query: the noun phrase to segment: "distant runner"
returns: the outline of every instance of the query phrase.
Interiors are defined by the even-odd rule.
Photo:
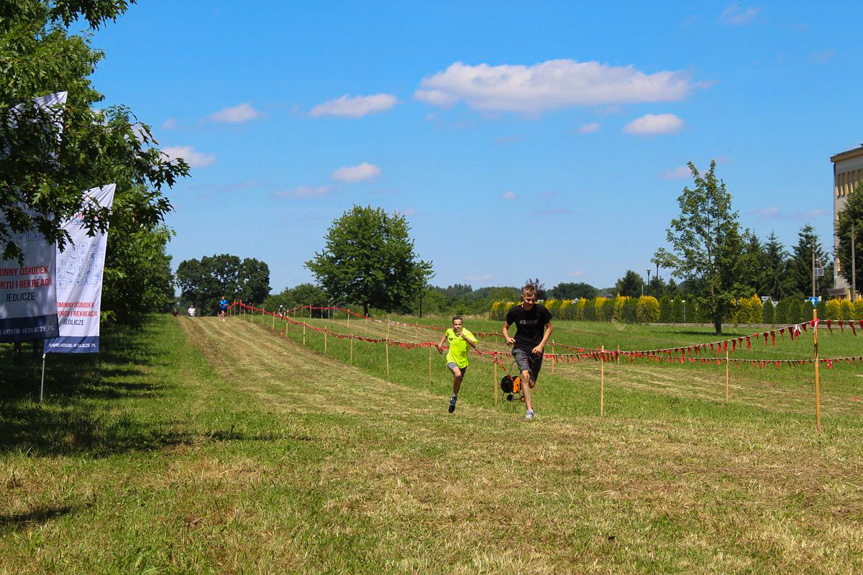
[[[459,391],[468,366],[468,346],[476,348],[477,340],[469,330],[463,328],[463,320],[461,316],[457,315],[452,318],[452,328],[447,330],[436,347],[439,353],[443,353],[443,345],[445,341],[449,341],[449,350],[446,356],[447,366],[453,373],[453,390],[448,409],[449,413],[454,413]]]

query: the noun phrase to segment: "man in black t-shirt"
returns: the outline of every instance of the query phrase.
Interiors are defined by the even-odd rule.
[[[536,303],[536,286],[529,284],[523,287],[521,298],[521,305],[513,307],[507,314],[502,332],[507,344],[513,346],[513,356],[521,372],[522,389],[524,393],[527,410],[526,419],[532,419],[534,415],[532,404],[531,391],[535,384],[541,368],[543,357],[543,350],[553,330],[551,313],[543,306]],[[509,327],[515,323],[517,329],[515,337],[511,337],[508,332]]]

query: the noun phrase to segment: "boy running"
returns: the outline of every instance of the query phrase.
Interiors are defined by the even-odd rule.
[[[224,294],[219,302],[220,308],[220,315],[225,323],[226,319],[229,303]]]
[[[529,284],[524,286],[521,298],[521,304],[512,308],[507,314],[502,332],[507,344],[513,346],[513,357],[516,362],[521,373],[521,380],[527,409],[526,418],[531,420],[534,416],[532,405],[532,390],[536,383],[543,362],[543,350],[553,330],[551,313],[543,306],[536,303],[536,286]],[[518,328],[514,339],[508,332],[509,327],[514,324]]]
[[[468,367],[468,346],[476,348],[477,340],[469,330],[463,328],[463,320],[461,316],[455,315],[452,320],[452,328],[447,330],[436,347],[439,353],[443,353],[443,343],[449,340],[449,350],[446,356],[447,366],[453,373],[453,391],[448,408],[449,414],[454,412],[461,384]]]

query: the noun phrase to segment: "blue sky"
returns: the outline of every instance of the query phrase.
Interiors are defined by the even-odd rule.
[[[167,193],[176,209],[167,220],[177,233],[169,248],[175,262],[224,252],[267,262],[274,293],[313,279],[304,264],[323,248],[327,227],[355,203],[403,213],[411,225],[417,255],[435,265],[434,285],[520,285],[527,277],[539,277],[548,288],[562,282],[585,282],[600,288],[610,286],[630,268],[645,276],[654,252],[664,245],[668,222],[679,214],[677,198],[691,179],[684,167],[689,160],[704,170],[714,158],[743,224],[764,240],[772,231],[789,248],[803,225],[813,224],[824,247],[832,246],[832,155],[863,143],[860,106],[863,2],[543,2],[326,2],[139,1],[119,20],[94,34],[93,44],[107,53],[92,80],[110,104],[126,104],[151,127],[164,150],[191,163],[191,175]]]

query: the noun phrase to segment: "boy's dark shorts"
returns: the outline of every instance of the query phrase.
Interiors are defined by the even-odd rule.
[[[512,353],[520,371],[522,372],[526,370],[529,371],[532,380],[537,381],[543,360],[543,356],[534,354],[529,351],[522,348],[514,348]]]

